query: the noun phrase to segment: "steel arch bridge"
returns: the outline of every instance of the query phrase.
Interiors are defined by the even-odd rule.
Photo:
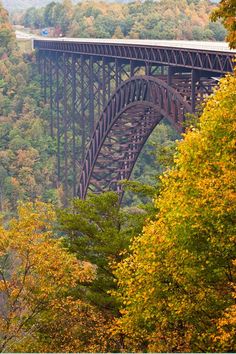
[[[225,43],[213,43],[169,41],[93,40],[63,39],[34,40],[34,46],[37,50],[37,58],[41,79],[42,94],[50,109],[50,126],[51,136],[57,139],[57,185],[64,185],[65,202],[73,195],[85,199],[88,190],[98,193],[108,190],[118,191],[122,200],[123,192],[120,180],[129,179],[136,161],[147,139],[164,116],[178,132],[182,132],[186,113],[194,113],[203,99],[212,92],[212,88],[217,84],[218,78],[233,70],[234,51],[230,51]]]
[[[89,186],[94,192],[101,192],[105,190],[114,190],[122,194],[122,188],[118,181],[130,178],[131,173],[135,163],[143,146],[153,130],[163,117],[166,117],[177,130],[181,132],[184,119],[186,113],[191,112],[191,107],[188,103],[184,101],[180,94],[161,80],[150,76],[132,77],[120,85],[110,99],[99,120],[92,135],[85,159],[79,186],[79,197],[85,198]]]

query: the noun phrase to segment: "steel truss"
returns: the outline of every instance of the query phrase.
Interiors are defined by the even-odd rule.
[[[56,51],[65,53],[77,53],[83,55],[88,55],[111,58],[133,60],[156,65],[162,64],[163,65],[182,67],[199,70],[207,70],[223,74],[229,72],[233,72],[233,63],[234,53],[202,50],[197,49],[177,48],[147,45],[133,44],[101,43],[89,42],[81,42],[61,40],[56,41],[44,40],[34,40],[34,48],[41,50]]]
[[[41,76],[41,89],[44,100],[50,107],[50,135],[56,140],[57,160],[57,187],[63,187],[65,205],[70,198],[78,193],[80,197],[85,198],[88,189],[98,192],[110,189],[117,190],[122,197],[122,191],[118,181],[129,178],[135,162],[146,140],[156,125],[164,116],[168,118],[177,130],[181,131],[185,112],[194,112],[199,109],[199,103],[210,93],[217,82],[215,78],[222,75],[222,71],[196,70],[188,66],[173,66],[163,63],[123,58],[100,55],[82,54],[75,52],[55,50],[42,49],[40,42],[35,43],[41,48],[37,52],[38,65]],[[121,108],[125,101],[127,106]]]
[[[63,186],[65,204],[69,197],[76,196],[77,183],[85,155],[85,151],[87,147],[95,126],[97,120],[112,94],[121,82],[129,78],[130,74],[129,65],[118,60],[112,62],[104,58],[99,58],[96,60],[91,56],[68,55],[67,53],[51,52],[39,52],[37,56],[39,68],[41,75],[41,88],[44,101],[49,103],[50,109],[50,132],[52,137],[57,139],[57,186]]]
[[[86,155],[82,172],[80,179],[78,194],[80,198],[85,198],[88,189],[98,193],[105,190],[112,189],[123,195],[122,188],[119,182],[124,179],[129,179],[135,163],[142,148],[150,134],[163,117],[166,117],[176,129],[181,132],[186,113],[191,112],[191,107],[183,98],[179,93],[162,80],[149,76],[133,77],[120,85],[109,101],[100,118],[95,129]]]

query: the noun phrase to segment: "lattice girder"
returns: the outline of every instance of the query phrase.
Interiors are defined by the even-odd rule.
[[[80,180],[78,195],[84,199],[89,189],[96,193],[112,189],[123,195],[122,187],[119,182],[130,177],[132,170],[142,148],[150,134],[163,117],[167,118],[179,133],[183,130],[183,123],[186,113],[191,112],[191,107],[178,92],[169,86],[166,82],[150,76],[141,76],[132,78],[121,84],[111,98],[103,112],[93,134],[85,159]]]

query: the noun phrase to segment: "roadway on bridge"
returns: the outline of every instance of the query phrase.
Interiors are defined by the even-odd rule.
[[[35,35],[36,34],[28,33],[23,31],[17,30],[15,30],[15,34],[17,39],[22,40],[26,40],[41,39],[39,40],[44,39],[43,37]]]
[[[73,42],[80,43],[103,44],[126,45],[130,46],[135,45],[133,46],[157,47],[180,48],[193,49],[211,51],[236,53],[236,50],[230,50],[228,43],[224,42],[195,41],[173,40],[148,40],[120,39],[82,38],[69,38],[65,37],[61,38],[37,37],[37,39],[48,41]]]
[[[236,52],[236,50],[231,50],[226,42],[195,41],[173,40],[148,40],[126,39],[118,39],[84,38],[77,38],[57,37],[59,38],[51,37],[45,37],[25,32],[18,30],[15,31],[17,39],[33,39],[49,41],[62,41],[67,42],[86,43],[109,44],[113,44],[142,46],[149,47],[159,47],[178,48],[195,49],[211,51],[224,52]]]

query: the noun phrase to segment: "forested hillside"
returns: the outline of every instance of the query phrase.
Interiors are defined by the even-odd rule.
[[[24,10],[31,7],[40,7],[45,6],[51,2],[51,0],[3,0],[3,4],[5,8],[11,11],[20,10]],[[132,2],[132,0],[118,0],[115,2],[121,3],[125,3]],[[213,0],[210,2],[214,3],[218,3],[220,1],[218,0]],[[76,0],[72,0],[72,3],[77,3],[80,1]],[[61,2],[63,1],[57,0],[53,1],[56,2]],[[112,0],[108,0],[105,2],[113,2]]]
[[[34,53],[28,54],[20,52],[6,11],[0,3],[0,252],[0,352],[11,353],[83,352],[94,353],[166,352],[170,353],[197,352],[235,352],[236,344],[236,256],[236,190],[235,186],[236,174],[235,144],[236,138],[236,77],[234,73],[219,80],[219,85],[203,105],[201,116],[192,116],[186,125],[186,132],[180,137],[164,120],[154,131],[144,149],[133,175],[137,181],[126,182],[126,205],[120,206],[118,193],[110,192],[89,195],[86,200],[73,199],[67,208],[62,205],[63,189],[56,177],[55,151],[57,141],[49,135],[49,105],[43,101]],[[69,32],[73,23],[81,30],[82,20],[90,19],[89,26],[83,27],[89,37],[88,28],[108,31],[109,25],[108,18],[121,15],[121,24],[124,9],[136,15],[136,26],[140,24],[149,31],[145,16],[157,16],[157,6],[164,6],[167,1],[138,3],[127,5],[116,4],[113,8],[100,3],[93,8],[87,3],[72,7],[66,0],[60,8],[65,17],[58,17],[58,22],[78,16],[78,22],[70,22],[65,30]],[[235,1],[222,0],[213,17],[222,19],[227,29],[231,47],[235,47]],[[193,13],[201,20],[200,6],[211,6],[204,1],[190,1]],[[49,12],[47,21],[55,21],[55,3]],[[169,0],[169,9],[172,14],[175,2]],[[152,11],[144,12],[149,6]],[[44,17],[46,10],[40,10]],[[185,0],[178,2],[186,5]]]
[[[161,192],[156,191],[155,206],[143,212],[137,210],[133,214],[119,208],[116,193],[107,193],[90,197],[87,201],[75,200],[73,207],[58,213],[57,220],[52,206],[40,202],[21,205],[18,209],[18,218],[13,220],[7,228],[2,225],[0,244],[1,248],[0,293],[4,311],[0,311],[0,345],[2,351],[21,352],[216,352],[233,352],[235,347],[235,222],[235,179],[236,175],[234,147],[235,139],[235,76],[222,80],[219,90],[209,101],[201,118],[200,126],[188,132],[178,147],[175,164],[162,178]],[[57,238],[58,232],[64,232],[65,240]],[[10,256],[14,253],[18,263]]]
[[[24,10],[30,7],[38,7],[45,6],[51,1],[49,0],[3,0],[3,3],[4,7],[10,11],[19,10]]]
[[[1,21],[0,26],[0,41],[1,45],[0,54],[1,59],[0,62],[0,212],[14,211],[18,200],[30,199],[31,200],[40,197],[54,199],[55,182],[54,177],[54,157],[53,142],[47,133],[48,129],[47,124],[47,112],[46,107],[42,107],[39,81],[37,77],[37,70],[34,63],[35,60],[33,56],[23,56],[18,49],[13,31],[8,21],[7,13],[1,5],[0,10]]]
[[[3,4],[5,8],[12,12],[12,11],[19,10],[26,10],[27,8],[34,7],[40,7],[45,6],[51,2],[51,0],[3,0]],[[119,0],[116,2],[121,3],[126,3],[132,1],[130,0]],[[77,3],[80,1],[78,0],[72,0],[72,3]],[[53,2],[63,2],[60,0],[56,0]],[[112,0],[108,0],[105,2],[113,2]],[[215,0],[216,3],[217,0]]]
[[[46,201],[50,201],[60,205],[64,198],[62,185],[56,178],[56,140],[51,138],[49,132],[49,106],[43,104],[40,86],[40,79],[33,55],[22,55],[18,49],[12,28],[8,21],[7,12],[1,7],[0,39],[1,43],[0,80],[0,153],[0,211],[7,214],[16,211],[17,200],[34,200],[39,197]],[[160,152],[163,146],[167,147],[178,137],[171,127],[166,125],[159,125],[147,144],[139,161],[136,166],[134,173],[136,180],[156,184],[156,175],[163,170],[156,158],[154,146],[159,146]],[[127,193],[127,203],[131,203],[131,195]]]
[[[58,4],[52,2],[45,7],[40,9],[30,8],[23,16],[20,21],[24,26],[39,29],[45,27],[53,28],[50,34],[57,36],[60,34],[73,37],[126,38],[157,39],[168,39],[211,40],[220,41],[224,40],[226,33],[224,28],[220,22],[213,23],[209,21],[209,15],[215,5],[208,0],[164,0],[156,1],[150,0],[142,2],[138,1],[126,4],[116,3],[108,3],[100,1],[85,1],[73,6],[71,0],[66,0]]]

